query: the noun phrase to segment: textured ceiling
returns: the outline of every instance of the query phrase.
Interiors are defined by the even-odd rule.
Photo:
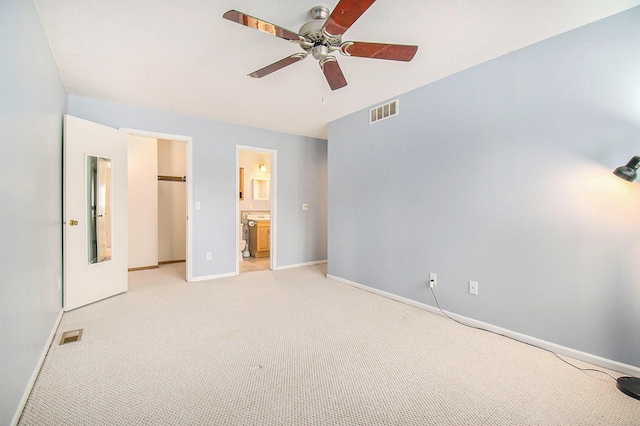
[[[368,41],[419,45],[416,57],[409,63],[339,56],[338,60],[349,84],[346,88],[331,92],[317,63],[312,57],[260,79],[249,78],[247,74],[301,50],[298,45],[222,19],[226,10],[235,9],[296,32],[310,18],[308,12],[313,6],[323,5],[333,9],[337,1],[297,0],[35,0],[62,77],[70,94],[177,112],[289,133],[325,138],[328,122],[517,49],[638,5],[640,0],[546,0],[524,1],[500,0],[377,0],[343,36],[343,40]]]

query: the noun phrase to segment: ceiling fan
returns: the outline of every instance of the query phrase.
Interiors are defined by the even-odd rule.
[[[361,15],[373,4],[376,0],[340,0],[330,15],[329,9],[323,6],[317,6],[311,9],[310,14],[313,20],[303,25],[298,33],[283,28],[235,10],[230,10],[224,14],[223,18],[298,44],[304,51],[287,57],[249,74],[252,78],[260,78],[306,58],[310,53],[318,62],[332,91],[346,86],[347,82],[335,57],[330,54],[337,51],[346,56],[402,61],[411,62],[419,46],[350,41],[342,42],[342,36]]]

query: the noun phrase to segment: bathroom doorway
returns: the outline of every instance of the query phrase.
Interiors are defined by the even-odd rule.
[[[275,269],[276,265],[276,202],[277,198],[276,171],[276,150],[247,146],[237,145],[236,160],[237,191],[236,218],[238,240],[236,253],[237,257],[237,274],[262,270]]]

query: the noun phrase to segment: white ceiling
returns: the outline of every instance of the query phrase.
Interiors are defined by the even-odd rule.
[[[640,0],[377,0],[343,36],[343,40],[368,41],[419,45],[416,56],[411,63],[339,56],[338,60],[349,85],[332,93],[317,63],[312,57],[260,79],[249,78],[247,74],[301,50],[298,45],[223,19],[224,11],[235,9],[296,32],[309,18],[308,12],[313,6],[323,5],[332,10],[337,0],[112,0],[35,0],[63,80],[70,94],[131,104],[301,135],[326,138],[328,122],[517,49],[638,5]]]

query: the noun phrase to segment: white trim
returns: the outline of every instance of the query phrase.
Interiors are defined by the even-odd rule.
[[[213,280],[221,278],[232,277],[236,276],[238,274],[231,272],[233,273],[226,273],[214,275],[207,276],[193,277],[191,278],[190,282],[204,281],[209,280]]]
[[[56,334],[58,328],[64,313],[64,309],[61,309],[58,315],[51,332],[46,342],[46,344],[43,350],[36,366],[31,376],[27,386],[20,401],[20,403],[15,413],[11,423],[12,426],[16,426],[19,421],[32,390],[50,347]]]
[[[471,326],[502,334],[522,342],[543,348],[562,355],[625,374],[640,377],[640,367],[633,366],[604,358],[529,336],[470,318],[443,310],[448,316]],[[440,315],[442,315],[438,308],[377,289],[332,275],[328,274],[325,276],[332,280],[383,296],[399,302],[403,303]]]
[[[193,258],[192,254],[193,220],[192,205],[193,193],[192,166],[193,138],[190,136],[169,134],[165,133],[126,128],[118,128],[128,134],[143,136],[160,139],[183,141],[187,144],[187,203],[187,224],[186,247],[186,281],[190,282],[194,281],[193,274]]]
[[[296,268],[301,267],[310,266],[319,264],[323,264],[327,263],[327,259],[323,260],[307,262],[296,264],[281,266],[274,269],[275,270],[280,270]]]
[[[269,184],[270,202],[270,234],[271,238],[270,245],[270,269],[274,270],[278,269],[277,264],[277,175],[277,150],[267,148],[242,145],[236,144],[236,165],[235,169],[236,183],[235,187],[236,211],[235,215],[236,229],[236,255],[239,251],[238,242],[239,228],[239,219],[240,215],[238,194],[239,182],[239,161],[240,151],[242,150],[266,154],[270,154],[270,180]],[[239,262],[236,262],[236,270],[235,275],[239,275]]]

